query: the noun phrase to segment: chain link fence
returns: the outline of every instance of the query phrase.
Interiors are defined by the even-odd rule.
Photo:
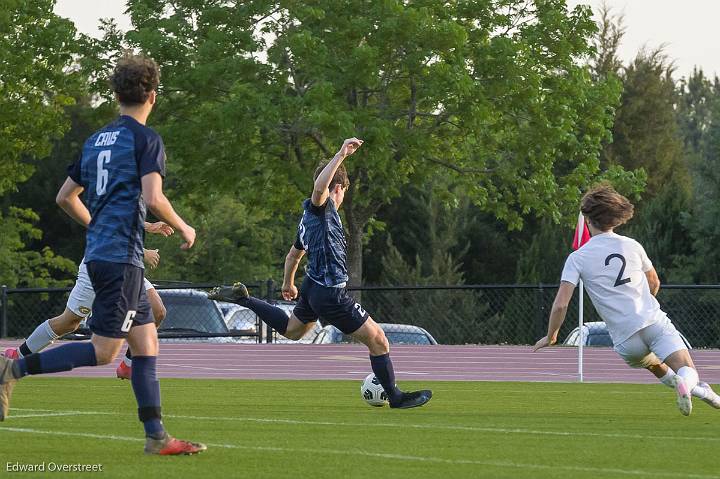
[[[439,344],[532,344],[546,333],[548,317],[558,285],[465,285],[461,286],[430,286],[366,287],[350,289],[376,322],[400,325],[394,330],[413,329],[402,325],[422,327],[428,331]],[[268,330],[251,311],[238,306],[210,301],[204,294],[212,285],[165,285],[157,287],[167,309],[167,316],[160,330],[160,336],[167,338],[192,338],[217,342],[238,342],[285,341],[282,337]],[[720,348],[720,285],[664,285],[657,298],[673,322],[695,348]],[[4,289],[0,290],[0,336],[5,337],[26,337],[38,324],[63,312],[70,289]],[[578,325],[578,294],[575,293],[559,337],[560,342]],[[255,296],[271,300],[278,297],[275,283],[270,282],[248,285]],[[585,322],[601,321],[586,295],[584,315]],[[292,303],[274,301],[289,314],[292,310]],[[307,334],[302,342],[312,342],[320,327]]]
[[[234,304],[211,301],[207,297],[207,292],[214,284],[163,284],[155,286],[164,306],[166,315],[158,330],[160,338],[176,341],[239,342],[270,342],[272,338],[272,331],[267,330],[257,316],[250,310]],[[4,287],[0,290],[0,338],[26,338],[35,328],[46,320],[61,315],[66,308],[66,304],[72,288],[40,288],[12,289]],[[268,299],[276,296],[274,282],[270,282],[248,285],[262,298]],[[78,330],[65,336],[68,339],[89,339],[90,331],[84,320]]]

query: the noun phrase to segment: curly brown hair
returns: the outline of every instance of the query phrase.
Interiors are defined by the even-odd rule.
[[[338,184],[347,189],[350,185],[349,177],[346,169],[344,164],[341,164],[338,168],[330,183],[329,188],[330,192]],[[330,161],[322,161],[316,169],[314,173],[313,180],[316,180],[317,178]]]
[[[143,104],[148,100],[150,93],[158,88],[160,76],[158,67],[154,60],[148,57],[126,53],[119,60],[110,78],[110,82],[112,89],[117,95],[119,102],[124,105],[136,105]]]
[[[620,194],[608,183],[601,183],[591,188],[583,197],[581,203],[581,212],[594,227],[603,231],[607,231],[623,224],[632,218],[634,211],[634,206],[627,198]]]

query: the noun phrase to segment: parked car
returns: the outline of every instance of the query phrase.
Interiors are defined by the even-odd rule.
[[[252,310],[234,303],[221,302],[217,302],[218,306],[223,313],[226,326],[230,329],[255,329],[258,325],[262,328],[265,329],[261,322],[259,324],[257,316]],[[276,332],[274,334],[273,342],[282,344],[301,343],[307,344],[312,343],[322,327],[317,321],[314,327],[307,333],[300,340],[296,341],[288,339]],[[273,302],[273,304],[283,310],[289,317],[295,306],[295,302],[281,301]],[[254,339],[250,342],[256,342]],[[241,342],[249,342],[247,340]]]
[[[583,324],[583,346],[603,346],[610,347],[614,346],[613,342],[609,334],[606,323],[603,321],[589,322]],[[566,338],[561,344],[571,346],[579,346],[579,328],[575,328]],[[689,342],[682,333],[679,334],[689,350],[692,348]]]
[[[257,317],[254,312],[245,307],[233,303],[221,302],[216,302],[223,315],[226,326],[230,329],[255,329],[257,326]]]
[[[434,337],[425,329],[417,326],[404,324],[378,323],[383,330],[390,344],[434,345],[438,344]],[[329,324],[320,330],[312,344],[326,344],[349,343],[357,342],[349,335],[344,334],[339,329]]]
[[[158,291],[168,312],[158,331],[162,341],[234,343],[241,342],[247,342],[247,337],[257,336],[254,326],[250,328],[228,328],[225,321],[220,308],[216,302],[208,299],[206,292],[192,289],[167,289]],[[230,337],[232,333],[239,334],[244,334],[245,337]],[[193,335],[197,333],[198,337],[182,337]]]

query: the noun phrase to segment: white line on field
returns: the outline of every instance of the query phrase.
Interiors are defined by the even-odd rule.
[[[281,424],[305,426],[329,426],[374,428],[403,428],[427,430],[449,430],[475,432],[483,432],[505,434],[518,434],[569,437],[592,437],[618,439],[673,440],[704,441],[713,442],[720,442],[720,437],[696,436],[670,436],[620,433],[604,433],[573,431],[556,431],[515,428],[502,428],[448,425],[395,423],[389,422],[373,424],[367,423],[327,421],[316,421],[274,418],[231,417],[182,415],[164,414],[164,418],[169,418],[208,421],[214,420],[221,421],[251,422],[269,424]],[[123,413],[113,413],[94,411],[56,411],[60,413],[81,413],[87,415],[118,415]],[[8,416],[11,418],[20,416]],[[25,409],[32,412],[32,409]]]
[[[167,415],[163,417],[196,420],[211,420],[270,423],[297,425],[309,425],[355,427],[369,428],[373,427],[386,428],[403,428],[437,430],[451,430],[477,432],[485,432],[507,434],[517,434],[540,435],[571,437],[592,437],[638,439],[675,440],[708,441],[715,442],[720,441],[720,437],[694,436],[667,436],[619,433],[604,433],[557,431],[536,430],[517,428],[500,428],[465,426],[421,424],[389,423],[382,423],[378,424],[322,421],[308,421],[288,419],[266,418],[231,417],[194,416],[180,415]]]
[[[353,455],[383,459],[391,459],[412,462],[420,462],[456,465],[472,465],[505,468],[545,470],[562,470],[578,472],[607,473],[637,476],[701,479],[719,479],[720,477],[715,475],[689,474],[685,472],[672,472],[608,468],[599,468],[580,466],[549,465],[506,461],[490,461],[463,459],[451,459],[428,456],[418,456],[373,452],[361,450],[345,450],[323,449],[323,453],[342,456]],[[44,435],[49,435],[133,442],[143,442],[143,439],[133,437],[87,433],[42,430],[26,428],[0,427],[0,431],[4,431]],[[311,449],[289,448],[269,446],[250,446],[230,444],[221,444],[207,443],[209,447],[290,453],[313,454],[318,451]]]
[[[71,416],[92,415],[96,415],[99,413],[92,412],[70,411],[65,412],[51,412],[35,413],[15,415],[11,415],[6,419],[12,420],[20,418],[50,417],[65,416]],[[105,414],[110,414],[108,413],[102,413]]]

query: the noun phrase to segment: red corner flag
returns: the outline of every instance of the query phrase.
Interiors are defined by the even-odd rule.
[[[577,250],[585,244],[590,240],[590,234],[586,223],[582,214],[579,214],[578,220],[575,231],[572,245],[572,249]]]

